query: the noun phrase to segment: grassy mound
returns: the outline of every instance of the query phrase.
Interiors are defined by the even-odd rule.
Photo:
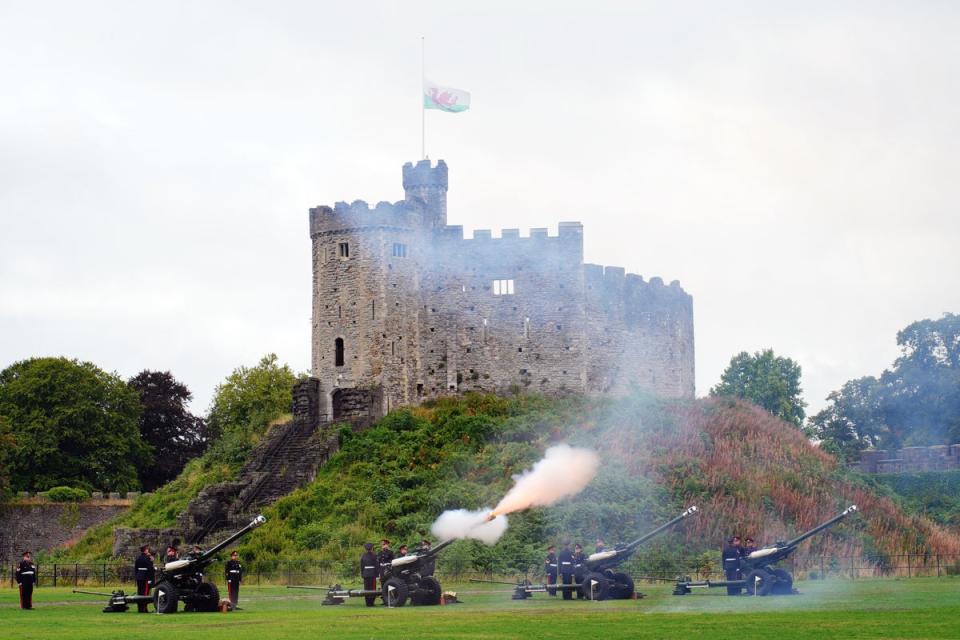
[[[600,535],[610,543],[634,539],[693,503],[701,507],[701,515],[640,549],[631,565],[654,570],[684,564],[690,567],[713,563],[721,540],[733,531],[748,533],[765,543],[783,539],[829,518],[851,503],[859,504],[862,515],[813,539],[806,552],[839,555],[873,555],[881,565],[885,557],[906,553],[960,554],[960,538],[924,517],[906,515],[894,501],[840,469],[833,458],[810,445],[796,429],[749,404],[727,400],[665,401],[637,394],[616,399],[468,396],[395,411],[364,433],[341,432],[341,449],[309,485],[278,501],[264,512],[269,521],[242,541],[240,551],[250,569],[270,570],[282,562],[326,563],[345,576],[353,574],[362,543],[385,537],[410,544],[429,534],[430,523],[445,509],[491,507],[512,484],[512,476],[531,466],[552,443],[564,442],[596,449],[604,462],[597,477],[581,495],[554,506],[512,515],[506,536],[493,548],[474,542],[457,543],[444,552],[443,567],[447,572],[471,569],[508,573],[539,569],[546,543],[569,539],[591,544]],[[166,526],[204,484],[229,476],[230,467],[206,466],[203,460],[191,464],[182,476],[111,525],[95,530],[63,557],[100,558],[108,553],[111,526]]]

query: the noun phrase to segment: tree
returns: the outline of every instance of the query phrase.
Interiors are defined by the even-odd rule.
[[[897,334],[897,343],[901,348],[901,356],[895,361],[893,369],[883,373],[880,379],[884,389],[882,408],[885,420],[891,429],[902,434],[902,445],[914,445],[947,444],[960,442],[960,315],[947,313],[939,320],[923,320],[912,323]]]
[[[826,408],[810,418],[807,435],[820,440],[822,448],[846,460],[856,460],[863,449],[871,447],[889,447],[892,435],[883,420],[881,408],[882,386],[875,377],[865,377],[846,382],[839,391],[832,392],[827,398],[830,403]]]
[[[15,449],[16,440],[13,436],[9,421],[4,416],[0,416],[0,504],[10,497],[11,477],[11,471]]]
[[[892,369],[884,371],[879,379],[870,377],[849,381],[839,390],[830,394],[828,407],[810,419],[809,433],[821,439],[824,448],[850,459],[866,446],[890,450],[912,445],[952,444],[960,441],[960,315],[947,313],[939,320],[923,320],[912,323],[897,334],[897,342],[902,350]]]
[[[710,390],[710,396],[733,396],[747,399],[780,418],[798,427],[802,425],[805,414],[804,408],[807,404],[802,400],[800,387],[801,369],[796,362],[789,358],[775,356],[772,349],[767,349],[752,355],[742,352],[733,357],[721,377],[720,383]]]
[[[149,461],[149,449],[140,439],[137,422],[141,410],[137,394],[114,374],[108,374],[89,362],[48,357],[29,359],[15,363],[0,373],[0,414],[8,420],[16,443],[11,467],[12,489],[39,491],[62,485],[104,490],[125,491],[140,488],[136,469]]]
[[[293,387],[298,378],[287,364],[279,365],[276,354],[269,354],[261,359],[257,366],[250,368],[242,366],[234,370],[224,383],[217,386],[207,420],[209,437],[219,439],[214,452],[215,456],[226,462],[239,463],[267,428],[270,422],[291,411]]]
[[[192,396],[188,388],[173,377],[171,373],[144,370],[128,381],[128,385],[137,392],[143,410],[138,423],[141,440],[152,448],[153,462],[140,468],[139,477],[144,490],[151,491],[176,477],[189,460],[202,454],[206,444],[206,424],[203,419],[190,413],[185,406]]]

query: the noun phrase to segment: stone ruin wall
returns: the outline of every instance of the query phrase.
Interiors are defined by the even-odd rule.
[[[938,445],[926,447],[917,446],[904,448],[899,450],[868,450],[861,453],[860,461],[850,464],[852,468],[864,473],[900,473],[938,471],[960,469],[960,443],[951,445]]]

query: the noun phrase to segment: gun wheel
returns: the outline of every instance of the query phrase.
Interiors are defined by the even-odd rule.
[[[212,583],[204,582],[197,587],[195,594],[195,610],[201,612],[217,612],[220,599],[218,588]]]
[[[412,603],[416,605],[439,605],[441,600],[442,594],[441,586],[438,580],[431,576],[422,577],[418,587],[411,596]]]
[[[586,599],[593,600],[603,600],[608,599],[610,583],[608,579],[599,573],[589,573],[585,576],[580,588]]]
[[[635,591],[635,586],[632,577],[625,573],[613,573],[613,581],[610,585],[608,590],[610,599],[627,599],[631,598]]]
[[[752,571],[747,575],[745,588],[749,595],[767,596],[777,579],[769,573],[763,570],[758,569]]]
[[[397,578],[391,577],[384,582],[382,588],[382,597],[385,605],[389,607],[401,607],[405,605],[409,594],[408,584]]]
[[[154,589],[153,598],[154,596],[154,607],[157,612],[161,614],[175,613],[177,610],[179,594],[176,588],[168,582],[160,582]]]
[[[777,568],[770,571],[777,581],[772,585],[770,593],[774,595],[791,595],[793,592],[793,582],[791,574],[783,569]]]

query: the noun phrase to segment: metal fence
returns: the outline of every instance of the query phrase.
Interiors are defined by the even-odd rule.
[[[960,555],[911,554],[885,557],[843,556],[792,556],[782,565],[799,579],[903,577],[933,577],[960,576]],[[93,587],[134,585],[133,563],[49,563],[37,565],[37,587],[55,586]],[[358,577],[342,576],[331,565],[304,563],[282,563],[270,570],[250,571],[245,576],[245,584],[310,585],[325,586],[340,582],[360,581]],[[654,567],[634,566],[632,572],[638,581],[672,580],[681,575],[697,579],[722,579],[722,572],[716,567],[660,566]],[[492,579],[528,579],[539,582],[543,576],[532,573],[525,575],[507,575],[478,572],[445,573],[438,571],[442,578],[463,583],[471,578]],[[0,586],[14,587],[15,564],[0,566]],[[209,575],[218,583],[222,567],[218,566]]]

